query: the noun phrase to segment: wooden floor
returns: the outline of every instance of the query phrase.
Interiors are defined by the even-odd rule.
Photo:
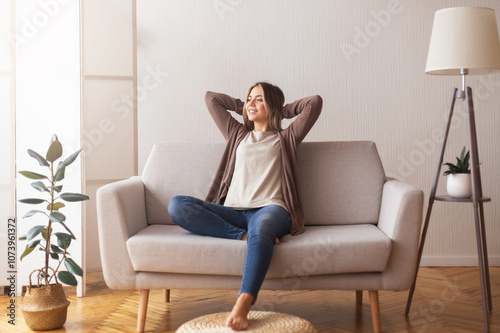
[[[406,303],[407,292],[380,292],[380,304],[382,332],[484,332],[479,276],[477,268],[445,267],[447,268],[421,268],[411,311],[409,318],[403,315]],[[288,313],[309,320],[319,332],[372,332],[372,326],[368,295],[364,293],[363,304],[357,306],[355,302],[355,293],[343,291],[262,291],[254,310]],[[88,297],[76,298],[74,288],[65,289],[71,303],[65,328],[52,332],[135,332],[139,293],[135,291],[119,291],[107,289],[100,273],[88,274]],[[182,290],[172,290],[170,303],[164,303],[161,290],[151,291],[146,326],[146,332],[174,332],[184,322],[206,314],[230,311],[236,296],[236,291]],[[489,314],[490,324],[490,332],[500,332],[500,267],[490,267],[493,301],[493,312]],[[0,296],[0,332],[29,332],[20,310],[16,309],[16,326],[8,324],[7,309],[10,300],[9,296]],[[16,304],[20,304],[23,299],[15,298]]]

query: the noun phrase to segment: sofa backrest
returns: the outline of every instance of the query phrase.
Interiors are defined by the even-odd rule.
[[[385,174],[375,144],[368,141],[353,141],[351,142],[305,142],[300,145],[298,151],[299,176],[305,212],[306,225],[316,225],[377,223],[379,216],[383,185],[385,181]],[[147,215],[149,224],[172,224],[167,209],[170,199],[177,195],[188,195],[204,199],[210,186],[225,146],[224,144],[195,143],[158,143],[153,148],[143,171],[142,177],[145,186]]]

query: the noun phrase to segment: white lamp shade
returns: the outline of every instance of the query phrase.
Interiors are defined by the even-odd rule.
[[[473,7],[458,7],[439,10],[435,14],[426,67],[426,74],[445,75],[461,75],[461,69],[467,69],[469,75],[480,74],[486,74],[494,70],[500,70],[500,44],[494,9],[489,8]]]

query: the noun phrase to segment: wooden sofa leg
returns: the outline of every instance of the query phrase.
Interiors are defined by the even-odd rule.
[[[139,333],[143,333],[145,328],[146,318],[148,303],[149,294],[150,290],[148,289],[141,289],[140,291],[139,306],[138,311],[137,328],[137,332]]]
[[[356,304],[362,304],[363,295],[363,291],[361,290],[356,290]]]
[[[370,290],[369,292],[369,296],[371,308],[372,320],[373,325],[373,329],[375,333],[380,333],[381,331],[381,323],[380,316],[379,299],[378,290]]]
[[[163,291],[164,301],[166,302],[170,302],[170,290],[168,289],[164,289]]]

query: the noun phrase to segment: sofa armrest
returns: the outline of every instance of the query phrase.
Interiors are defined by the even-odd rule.
[[[97,194],[97,217],[100,249],[103,273],[106,283],[110,288],[117,289],[135,289],[136,273],[133,269],[126,245],[128,239],[139,231],[147,227],[147,222],[144,191],[144,186],[141,177],[136,176],[128,179],[108,184],[98,189]]]
[[[383,273],[384,285],[387,290],[406,290],[411,286],[416,266],[421,230],[423,207],[423,191],[415,187],[396,180],[389,180],[384,184],[380,216],[378,226],[393,242],[392,250],[390,260],[387,268]]]

